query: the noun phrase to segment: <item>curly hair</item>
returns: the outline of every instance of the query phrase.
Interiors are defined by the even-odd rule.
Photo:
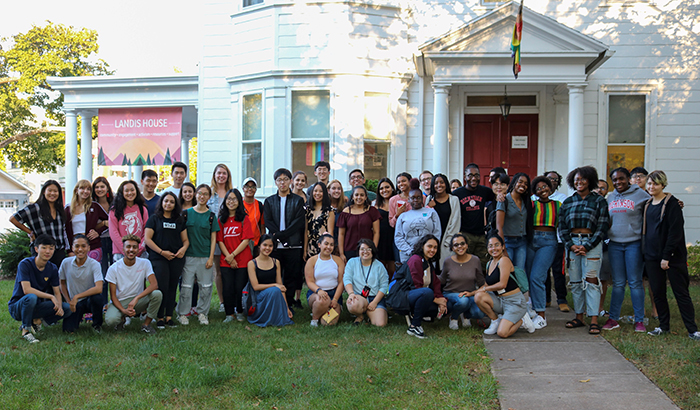
[[[140,215],[143,215],[143,211],[145,206],[145,202],[143,197],[138,188],[137,183],[133,180],[128,180],[123,182],[122,182],[118,188],[115,198],[111,205],[110,209],[114,209],[115,218],[120,221],[124,216],[124,211],[127,205],[127,202],[124,196],[124,189],[127,184],[132,184],[136,192],[136,196],[133,203],[139,206]]]

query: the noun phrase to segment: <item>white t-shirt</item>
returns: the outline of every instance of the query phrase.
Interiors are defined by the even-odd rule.
[[[145,288],[145,281],[149,275],[154,274],[150,260],[140,258],[136,258],[134,265],[128,267],[124,262],[124,258],[111,265],[106,274],[106,281],[116,285],[116,296],[120,301],[138,296]]]
[[[86,234],[86,215],[83,211],[83,213],[72,215],[71,221],[74,235],[79,234]]]
[[[172,186],[165,188],[161,193],[161,197],[162,195],[162,193],[168,192],[172,192],[176,194],[175,195],[179,197],[181,189],[182,188],[176,188],[173,186]]]
[[[78,266],[75,262],[76,256],[63,259],[59,271],[59,280],[65,280],[68,291],[71,298],[94,287],[96,282],[103,280],[100,263],[93,259],[88,257],[82,266]],[[81,298],[80,301],[86,298]]]

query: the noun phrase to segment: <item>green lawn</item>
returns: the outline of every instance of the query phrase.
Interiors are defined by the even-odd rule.
[[[420,340],[407,335],[403,317],[394,317],[387,328],[353,327],[349,315],[344,312],[339,325],[331,328],[310,328],[308,308],[297,312],[294,326],[261,329],[246,323],[222,324],[223,313],[210,313],[211,326],[200,326],[196,318],[187,326],[163,330],[153,337],[139,333],[140,322],[136,320],[126,332],[117,333],[107,328],[98,336],[85,323],[75,335],[63,335],[59,325],[46,329],[39,335],[40,343],[32,345],[21,339],[17,324],[4,307],[0,319],[0,409],[84,408],[107,409],[130,408],[244,408],[287,409],[346,408],[367,409],[412,408],[498,409],[497,389],[480,331],[475,329],[450,331],[445,320],[424,326],[428,339]],[[5,305],[11,294],[13,281],[0,281],[0,299]]]
[[[648,377],[662,389],[675,403],[683,409],[700,409],[700,389],[697,384],[700,379],[700,342],[694,341],[690,339],[681,319],[673,294],[669,286],[668,295],[671,317],[671,334],[654,337],[639,333],[635,333],[631,324],[622,324],[620,329],[602,332],[603,336],[624,356],[633,363]],[[690,291],[695,306],[696,316],[696,322],[700,323],[700,286],[696,285],[691,286]],[[622,310],[622,315],[632,315],[633,313],[628,290]],[[646,311],[649,318],[651,310],[649,295],[646,294]],[[652,330],[658,326],[658,320],[651,319],[647,329]],[[609,306],[610,289],[608,295],[608,300],[605,306]]]

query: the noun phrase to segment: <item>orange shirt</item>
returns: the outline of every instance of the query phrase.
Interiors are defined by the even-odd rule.
[[[257,246],[261,236],[260,227],[260,223],[263,217],[261,210],[262,207],[259,201],[255,200],[254,202],[249,204],[244,199],[243,203],[247,212],[247,215],[252,226],[254,244]]]

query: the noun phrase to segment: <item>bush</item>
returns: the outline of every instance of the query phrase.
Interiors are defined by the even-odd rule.
[[[368,191],[377,193],[376,192],[378,184],[378,180],[374,179],[367,179],[364,185]]]
[[[700,241],[696,241],[696,244],[688,247],[688,264],[689,274],[692,280],[700,280]]]
[[[0,276],[9,277],[15,277],[19,263],[25,258],[31,256],[30,247],[30,239],[26,233],[18,229],[11,229],[0,234]]]

